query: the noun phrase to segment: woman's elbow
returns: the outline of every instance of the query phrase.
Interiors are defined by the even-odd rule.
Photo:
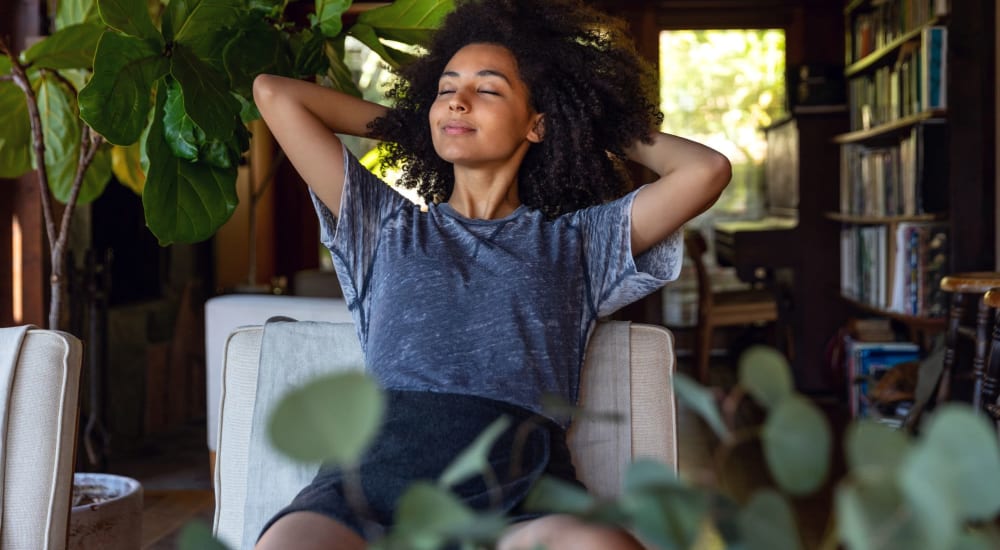
[[[268,74],[260,74],[254,78],[252,89],[254,101],[259,110],[263,111],[266,105],[272,101],[276,94],[276,90],[280,77]]]
[[[707,178],[709,183],[716,195],[721,194],[731,180],[732,174],[732,168],[731,163],[727,157],[722,154],[714,151],[706,164]]]

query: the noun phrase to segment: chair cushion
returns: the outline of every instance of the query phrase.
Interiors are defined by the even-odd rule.
[[[15,369],[8,406],[8,420],[1,439],[4,446],[2,522],[0,526],[0,548],[59,550],[65,548],[72,486],[74,447],[78,414],[79,385],[82,356],[82,343],[72,335],[55,331],[32,329],[24,335]]]

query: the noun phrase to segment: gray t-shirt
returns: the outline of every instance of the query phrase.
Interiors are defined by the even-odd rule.
[[[338,217],[312,196],[320,219],[322,243],[331,251],[345,299],[356,324],[368,371],[385,389],[438,391],[474,395],[511,403],[540,413],[543,394],[556,394],[575,404],[586,344],[596,320],[650,293],[677,277],[682,263],[682,241],[679,231],[634,260],[630,244],[630,214],[634,192],[606,204],[580,210],[549,221],[539,212],[523,205],[504,218],[492,220],[466,219],[445,203],[431,204],[425,212],[369,172],[345,149],[345,184]]]

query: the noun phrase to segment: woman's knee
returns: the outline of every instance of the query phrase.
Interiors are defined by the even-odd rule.
[[[302,550],[363,550],[366,546],[365,541],[355,532],[341,523],[321,514],[304,511],[290,513],[281,517],[270,526],[257,543],[255,550],[297,549]]]
[[[498,543],[497,550],[531,550],[540,546],[550,550],[642,550],[642,545],[628,533],[620,528],[586,523],[572,516],[560,515],[551,515],[512,526]]]

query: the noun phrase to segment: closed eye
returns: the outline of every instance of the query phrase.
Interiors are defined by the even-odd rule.
[[[447,94],[454,93],[454,90],[441,90],[438,92],[438,96],[442,96]]]
[[[493,95],[498,96],[502,95],[500,93],[492,90],[478,90],[479,93]]]

